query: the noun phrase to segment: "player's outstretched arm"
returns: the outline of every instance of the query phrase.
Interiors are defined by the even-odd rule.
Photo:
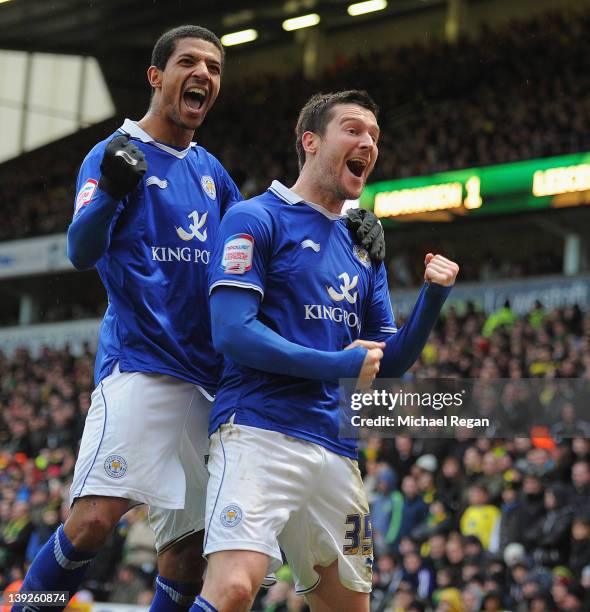
[[[213,290],[210,301],[213,342],[216,350],[239,364],[262,371],[278,374],[311,379],[330,380],[359,377],[369,350],[362,346],[353,347],[349,350],[332,352],[313,349],[296,344],[285,339],[257,319],[261,295],[250,289],[227,286],[218,286]]]
[[[403,326],[387,340],[378,376],[393,378],[402,376],[414,363],[421,353],[445,301],[451,290],[459,270],[459,266],[441,255],[435,255],[428,253],[425,259],[425,283],[409,317]]]
[[[87,180],[78,194],[78,199],[82,198],[80,207],[78,203],[74,220],[68,229],[67,240],[67,253],[70,260],[77,269],[86,269],[94,266],[109,246],[111,224],[121,200],[135,188],[147,170],[147,164],[141,150],[131,143],[127,135],[121,135],[112,139],[106,147],[100,166],[100,176],[98,183],[93,179]]]

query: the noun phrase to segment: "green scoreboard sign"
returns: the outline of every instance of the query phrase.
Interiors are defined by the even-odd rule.
[[[590,152],[578,154],[448,172],[419,177],[380,182],[367,185],[361,197],[361,206],[373,210],[378,217],[395,221],[451,221],[459,217],[514,213],[590,204]]]

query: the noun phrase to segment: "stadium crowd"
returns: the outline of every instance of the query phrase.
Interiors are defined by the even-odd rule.
[[[275,76],[265,75],[229,83],[197,138],[222,161],[245,195],[253,195],[265,189],[272,178],[295,179],[296,173],[292,148],[294,119],[303,102],[318,89],[366,88],[382,107],[380,157],[372,180],[421,175],[446,170],[562,154],[587,149],[590,143],[590,15],[587,8],[574,13],[558,12],[479,31],[478,37],[462,37],[454,46],[438,40],[380,51],[367,56],[341,57],[316,80],[307,80],[300,74]],[[96,128],[70,138],[57,156],[50,146],[30,154],[17,165],[7,163],[0,175],[0,240],[65,231],[71,218],[74,178],[81,158],[96,139]]]
[[[585,421],[577,394],[556,393],[552,383],[565,377],[590,386],[590,313],[573,306],[547,312],[540,303],[528,316],[519,318],[506,311],[487,317],[468,304],[463,312],[450,308],[438,324],[410,377],[423,378],[457,377],[486,379],[546,379],[546,400],[560,416],[541,435],[522,423],[519,430],[529,432],[514,438],[470,437],[459,431],[453,439],[401,436],[389,440],[369,435],[360,441],[360,463],[371,505],[375,559],[372,610],[383,612],[435,610],[457,612],[495,611],[580,612],[590,609],[590,421]],[[68,350],[44,350],[35,358],[24,349],[0,359],[0,590],[23,576],[24,569],[67,512],[67,493],[84,419],[89,408],[94,354],[88,348],[78,357]],[[83,591],[99,600],[147,604],[151,599],[156,560],[152,534],[142,507],[128,513],[89,570]],[[305,610],[304,600],[294,594],[288,567],[280,569],[278,584],[260,594],[255,609],[270,612]],[[506,393],[501,407],[519,414],[519,398]]]

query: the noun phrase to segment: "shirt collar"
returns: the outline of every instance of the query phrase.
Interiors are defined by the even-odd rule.
[[[273,180],[269,189],[272,192],[282,200],[291,205],[303,203],[332,220],[338,220],[344,217],[345,215],[330,212],[320,205],[306,201],[290,189],[277,180]]]
[[[157,141],[140,127],[136,122],[126,118],[124,122],[119,130],[126,133],[142,142],[152,144],[158,148],[182,160],[188,153],[192,147],[197,146],[197,142],[191,142],[189,146],[185,149],[180,151],[174,148]]]

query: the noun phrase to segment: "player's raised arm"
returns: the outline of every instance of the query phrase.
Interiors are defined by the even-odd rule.
[[[122,200],[135,188],[147,170],[147,165],[142,151],[129,141],[128,136],[123,134],[114,138],[107,144],[99,167],[97,155],[91,155],[85,160],[78,178],[76,205],[73,222],[68,229],[67,240],[67,254],[73,265],[78,269],[85,269],[93,267],[109,246],[111,225]]]
[[[425,282],[412,311],[404,325],[386,341],[386,345],[378,376],[392,378],[402,376],[413,364],[421,353],[445,301],[451,291],[460,267],[454,262],[441,255],[435,255],[428,253],[425,259],[425,271],[424,278]]]

